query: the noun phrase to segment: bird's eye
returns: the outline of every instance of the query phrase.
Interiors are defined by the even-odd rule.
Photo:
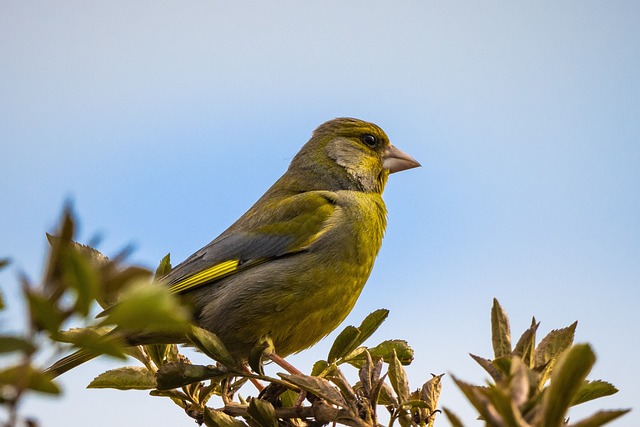
[[[364,134],[366,135],[363,135],[361,139],[362,139],[363,143],[372,148],[376,146],[378,144],[378,140],[374,135],[368,134]]]

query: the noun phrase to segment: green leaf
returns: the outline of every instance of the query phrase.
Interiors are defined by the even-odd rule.
[[[388,316],[389,311],[385,309],[380,309],[371,313],[366,317],[358,328],[351,326],[347,326],[338,336],[331,347],[327,360],[329,363],[333,363],[337,360],[343,358],[351,353],[375,332]]]
[[[212,366],[193,365],[189,363],[184,363],[177,362],[164,365],[159,368],[155,375],[158,390],[168,390],[184,386],[213,378],[222,379],[230,376],[232,374]]]
[[[156,279],[160,278],[164,276],[170,272],[172,268],[170,258],[170,254],[166,254],[162,259],[160,263],[155,272],[155,277]]]
[[[585,381],[574,396],[570,406],[574,406],[598,398],[612,395],[618,392],[618,389],[611,384],[607,382],[599,380],[593,381]]]
[[[103,354],[122,359],[126,359],[125,352],[125,342],[112,334],[108,334],[110,328],[97,328],[97,330],[90,328],[75,328],[70,330],[60,332],[54,337],[56,341],[70,343],[79,348],[89,350],[93,353],[98,354]]]
[[[221,411],[210,409],[212,408],[205,407],[204,416],[204,422],[207,427],[248,427],[248,425],[242,421],[227,414]]]
[[[551,374],[550,383],[543,398],[542,404],[541,425],[548,427],[561,427],[566,414],[575,395],[582,385],[595,362],[595,356],[588,344],[580,344],[573,347],[560,358]]]
[[[273,405],[269,402],[255,398],[249,402],[248,413],[251,417],[254,420],[262,427],[278,427],[278,423]]]
[[[386,319],[390,311],[386,309],[379,309],[369,314],[361,324],[358,329],[361,331],[360,336],[360,341],[357,345],[353,347],[354,349],[368,339],[379,327]]]
[[[0,336],[0,354],[4,353],[19,352],[29,355],[35,352],[36,348],[32,342],[26,339],[21,337],[11,336]]]
[[[495,358],[507,356],[511,354],[511,347],[510,328],[508,318],[505,312],[495,297],[493,300],[493,306],[491,312],[492,334],[492,341]]]
[[[312,369],[311,376],[321,376],[321,374],[329,368],[329,364],[328,362],[323,360],[318,360],[320,361],[315,362]]]
[[[228,368],[237,371],[241,371],[240,365],[237,361],[226,348],[218,336],[209,331],[193,325],[189,329],[187,335],[190,341],[204,353],[214,360],[219,362]]]
[[[327,380],[323,378],[303,375],[292,375],[280,373],[278,375],[282,378],[303,390],[308,392],[332,404],[339,406],[343,406],[345,402],[337,388]]]
[[[53,382],[50,374],[40,371],[29,365],[26,366],[22,365],[20,366],[14,366],[0,371],[0,385],[13,386],[20,390],[30,390],[36,392],[55,395],[60,394],[60,388]]]
[[[394,352],[388,368],[388,374],[391,385],[398,397],[398,399],[401,404],[407,402],[410,394],[408,381],[403,367]]]
[[[41,330],[45,330],[53,335],[57,334],[64,319],[64,316],[49,299],[29,289],[25,288],[24,293],[28,303],[29,308],[30,320],[35,326]]]
[[[332,346],[329,352],[327,359],[328,363],[334,363],[338,359],[343,357],[351,352],[358,345],[360,333],[361,333],[359,329],[353,326],[347,326],[337,337]]]
[[[98,276],[94,266],[91,263],[81,252],[70,248],[72,250],[66,250],[61,253],[61,259],[62,277],[67,287],[74,290],[76,295],[74,310],[82,316],[87,316],[90,308],[98,293]]]
[[[629,412],[631,409],[626,409],[622,410],[600,411],[591,416],[576,423],[569,426],[570,427],[598,427],[608,423]]]
[[[135,367],[131,366],[118,368],[104,372],[95,378],[86,388],[110,388],[122,390],[150,390],[156,388],[156,382],[154,374],[145,367]]]
[[[120,302],[105,312],[106,316],[101,325],[115,325],[130,332],[157,332],[171,334],[182,334],[186,332],[189,326],[190,314],[188,310],[180,304],[176,297],[170,294],[166,287],[158,286],[145,282],[139,282],[130,287]]]
[[[405,340],[387,340],[374,347],[367,349],[365,347],[361,347],[355,350],[344,358],[343,360],[355,367],[360,368],[365,365],[366,357],[363,351],[367,350],[374,360],[382,358],[388,364],[392,359],[395,350],[396,356],[402,365],[410,365],[414,357],[414,351]]]
[[[542,367],[551,361],[555,361],[560,355],[564,351],[572,345],[574,338],[577,322],[575,322],[568,327],[556,330],[553,330],[542,339],[535,351],[535,367]]]

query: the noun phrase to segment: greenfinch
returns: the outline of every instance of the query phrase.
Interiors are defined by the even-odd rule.
[[[384,131],[375,124],[352,118],[338,118],[320,125],[292,160],[288,169],[249,210],[219,236],[174,268],[161,280],[191,308],[195,324],[216,334],[235,357],[244,362],[259,343],[269,340],[280,358],[310,347],[337,327],[351,311],[371,272],[385,232],[387,212],[381,196],[389,174],[420,166],[418,162],[392,145]],[[93,357],[86,354],[82,357],[62,359],[51,368],[52,373],[59,374]]]

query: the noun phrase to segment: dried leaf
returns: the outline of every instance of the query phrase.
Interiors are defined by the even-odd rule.
[[[563,351],[567,349],[572,345],[577,325],[577,321],[568,327],[556,330],[553,330],[542,339],[535,351],[535,366],[540,367],[546,364],[550,361],[557,359]]]
[[[513,351],[513,355],[521,358],[528,368],[533,368],[535,363],[535,345],[536,333],[539,323],[536,323],[534,317],[531,327],[526,330],[519,339]]]
[[[494,365],[491,360],[480,357],[470,353],[470,356],[488,372],[492,378],[496,383],[501,383],[504,379],[504,374],[499,371]]]
[[[494,298],[491,312],[492,334],[492,341],[495,358],[505,357],[511,354],[511,344],[509,320],[505,312],[497,300]]]
[[[345,404],[344,400],[336,387],[327,380],[323,378],[303,375],[292,375],[280,373],[278,375],[282,378],[303,390],[308,392],[335,405],[342,406]]]
[[[388,376],[392,387],[398,397],[399,402],[402,404],[408,401],[410,395],[409,386],[405,371],[400,362],[396,356],[394,350],[388,369]]]

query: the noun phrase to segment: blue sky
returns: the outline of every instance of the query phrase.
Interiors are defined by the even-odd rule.
[[[416,351],[416,360],[409,370],[413,388],[434,373],[447,372],[477,383],[486,377],[467,353],[491,356],[489,316],[492,298],[497,297],[511,316],[513,336],[527,328],[532,315],[542,321],[541,334],[579,320],[576,342],[591,342],[599,358],[590,379],[606,379],[620,388],[621,393],[571,413],[574,420],[601,407],[632,407],[640,400],[637,368],[640,283],[640,3],[634,1],[446,2],[233,2],[199,1],[27,2],[7,0],[0,4],[0,255],[13,257],[13,267],[0,273],[3,294],[15,297],[18,272],[37,278],[46,246],[44,233],[53,229],[64,201],[71,198],[81,222],[81,240],[102,235],[101,249],[108,255],[133,242],[135,261],[152,267],[169,251],[176,263],[211,240],[250,206],[282,172],[316,126],[332,117],[353,116],[376,122],[387,131],[393,143],[423,163],[422,168],[393,175],[385,193],[390,223],[375,270],[347,323],[358,324],[367,313],[383,306],[392,310],[389,319],[371,340],[371,345],[388,338],[406,338]],[[64,399],[31,398],[22,412],[37,416],[46,426],[113,425],[192,425],[170,402],[141,393],[83,389],[95,375],[118,362],[94,361],[62,377]],[[475,425],[474,414],[448,378],[440,403],[456,410],[469,425]],[[290,359],[304,371],[327,353],[330,338]],[[612,425],[632,426],[640,423],[637,410]],[[14,309],[0,319],[4,328],[19,313]]]

